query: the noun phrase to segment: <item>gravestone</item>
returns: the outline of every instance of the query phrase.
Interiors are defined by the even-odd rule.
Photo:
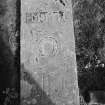
[[[30,73],[32,76],[46,93],[55,105],[79,105],[79,93],[78,84],[76,59],[75,50],[75,43],[73,25],[72,7],[72,3],[71,0],[67,0],[66,2],[62,2],[55,0],[21,0],[21,63],[24,63],[26,69],[28,73]],[[43,98],[43,93],[42,96]]]

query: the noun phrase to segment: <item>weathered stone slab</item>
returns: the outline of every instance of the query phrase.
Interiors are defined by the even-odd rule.
[[[58,1],[54,0],[21,0],[21,62],[24,63],[25,67],[27,70],[34,78],[50,98],[56,105],[79,105],[79,93],[77,79],[77,69],[76,64],[75,47],[75,43],[73,25],[72,9],[72,5],[71,0],[70,0],[66,3],[63,3],[63,4]]]

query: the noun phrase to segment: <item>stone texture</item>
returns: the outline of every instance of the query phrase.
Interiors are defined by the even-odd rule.
[[[38,83],[43,90],[56,105],[79,105],[79,93],[77,79],[76,56],[75,58],[75,43],[73,25],[72,8],[72,4],[70,0],[69,1],[66,5],[65,7],[61,5],[59,1],[55,1],[55,0],[51,1],[35,0],[25,1],[27,0],[22,0],[21,3],[21,15],[22,13],[21,20],[21,39],[22,43],[21,44],[21,58],[24,63],[26,69],[28,73],[30,73],[33,77]],[[27,59],[23,57],[25,53],[28,54]]]

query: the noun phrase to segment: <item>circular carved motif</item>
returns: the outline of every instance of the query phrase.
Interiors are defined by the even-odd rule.
[[[55,56],[57,52],[58,48],[57,40],[54,38],[50,36],[49,37],[45,37],[40,40],[39,43],[39,52],[40,56],[48,57]]]

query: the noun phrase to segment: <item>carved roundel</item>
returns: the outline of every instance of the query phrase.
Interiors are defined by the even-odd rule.
[[[57,53],[58,47],[58,43],[56,39],[51,36],[47,37],[45,37],[40,40],[39,43],[39,52],[40,56],[47,57],[55,56]]]

